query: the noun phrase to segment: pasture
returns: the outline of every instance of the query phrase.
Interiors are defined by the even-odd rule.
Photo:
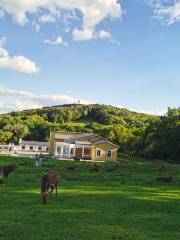
[[[158,163],[141,159],[129,158],[125,156],[119,156],[118,168],[114,171],[110,172],[106,171],[112,166],[112,163],[102,163],[98,165],[99,171],[90,173],[91,163],[85,162],[76,162],[77,167],[73,170],[66,168],[74,163],[67,161],[59,161],[51,160],[44,162],[42,167],[36,169],[33,165],[33,159],[9,157],[0,157],[0,166],[14,163],[18,164],[25,160],[28,160],[28,166],[19,166],[14,173],[10,174],[4,190],[0,190],[0,239],[5,240],[95,240],[180,240],[180,165],[170,164],[164,164],[163,167]],[[61,179],[58,188],[58,199],[56,200],[54,196],[46,205],[42,205],[40,194],[40,180],[42,175],[49,169],[55,169],[59,171],[61,175]],[[161,175],[173,175],[173,181],[169,183],[160,183],[155,181],[155,178]]]

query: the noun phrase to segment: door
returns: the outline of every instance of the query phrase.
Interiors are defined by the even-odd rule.
[[[82,148],[76,148],[75,151],[75,157],[82,158],[82,154],[83,150]]]

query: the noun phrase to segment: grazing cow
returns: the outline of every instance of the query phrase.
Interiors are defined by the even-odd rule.
[[[56,199],[57,197],[57,187],[60,176],[60,174],[56,171],[52,170],[48,172],[44,175],[43,176],[41,180],[41,193],[43,204],[46,204],[47,200],[51,198],[52,193],[55,187],[56,191]],[[49,190],[50,188],[50,192]]]
[[[110,167],[107,169],[107,172],[113,172],[117,170],[118,169],[118,165],[114,165]]]
[[[68,170],[74,171],[77,167],[76,165],[70,165],[72,166],[68,166],[67,169]]]
[[[0,171],[0,185],[3,190],[4,187],[4,172],[2,171]]]
[[[172,176],[158,176],[157,178],[156,176],[156,181],[169,182],[173,181],[172,180]]]
[[[3,177],[8,179],[8,175],[12,172],[18,167],[14,164],[15,165],[4,166],[0,168],[0,171],[3,171],[4,175],[5,176]]]
[[[27,160],[22,162],[18,165],[21,166],[28,166],[28,161]]]
[[[99,170],[98,166],[95,164],[93,164],[90,170],[90,172],[98,172]]]

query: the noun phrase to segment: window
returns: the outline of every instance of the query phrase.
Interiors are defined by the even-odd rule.
[[[69,147],[64,146],[63,149],[63,153],[64,155],[69,154]]]
[[[22,149],[23,150],[25,150],[25,146],[23,144]]]
[[[100,157],[101,155],[101,150],[96,150],[96,157]]]
[[[91,149],[85,148],[84,151],[84,155],[89,156],[91,155]]]
[[[42,151],[42,147],[40,145],[38,148],[39,151]]]
[[[107,156],[108,158],[112,158],[112,150],[108,150],[107,152]]]
[[[71,148],[70,153],[72,155],[74,155],[74,148]]]
[[[30,150],[33,150],[34,149],[33,146],[30,146]]]

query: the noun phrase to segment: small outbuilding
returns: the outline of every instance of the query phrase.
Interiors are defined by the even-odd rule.
[[[41,154],[45,153],[47,154],[49,150],[49,143],[47,142],[30,141],[25,141],[21,140],[19,141],[18,152],[21,153],[25,152],[28,153],[43,153]]]

